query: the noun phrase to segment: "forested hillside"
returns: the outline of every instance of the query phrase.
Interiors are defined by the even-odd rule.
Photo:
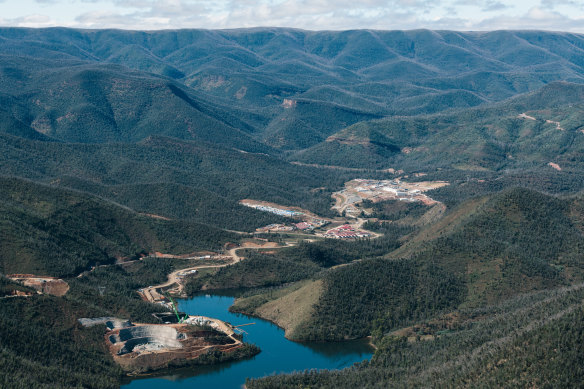
[[[248,380],[246,386],[250,388],[294,388],[298,387],[325,388],[382,387],[408,388],[415,387],[464,387],[499,386],[528,387],[532,386],[569,387],[582,381],[584,374],[581,363],[583,314],[581,304],[583,289],[581,284],[574,287],[536,293],[510,300],[503,304],[481,309],[460,311],[453,315],[446,315],[400,332],[392,333],[377,339],[378,349],[371,361],[343,371],[304,372],[285,376],[281,375],[255,380]]]
[[[337,243],[337,247],[327,250],[331,257],[344,259],[371,258],[314,275],[313,278],[323,280],[322,292],[310,318],[288,335],[293,339],[306,340],[333,340],[366,337],[376,330],[384,333],[458,309],[491,306],[523,293],[578,283],[584,278],[584,264],[582,257],[584,247],[582,198],[560,199],[529,190],[514,188],[480,199],[473,199],[455,208],[441,221],[413,231],[402,246],[395,230],[386,230],[385,242],[394,236],[394,250],[386,246],[385,250],[377,251],[374,246],[362,243],[357,246],[359,255],[351,256],[351,246]],[[258,310],[257,297],[236,303],[237,310],[253,313]],[[316,258],[318,246],[311,245],[306,258]],[[280,296],[262,295],[263,304]],[[372,258],[379,256],[388,251],[386,258]],[[298,278],[286,278],[284,282],[294,281]]]
[[[399,167],[407,170],[444,168],[471,172],[478,171],[499,171],[516,168],[527,169],[536,167],[543,168],[550,162],[558,164],[561,170],[580,170],[584,141],[583,106],[584,86],[562,82],[550,84],[535,92],[484,108],[475,108],[462,111],[425,116],[394,117],[386,119],[360,122],[330,136],[323,142],[295,154],[291,158],[300,162],[361,168],[366,167]]]
[[[224,228],[249,231],[266,224],[280,220],[275,216],[241,206],[236,202],[244,198],[253,198],[291,205],[300,205],[320,213],[330,212],[330,199],[326,196],[351,176],[341,171],[331,172],[309,167],[297,167],[279,159],[262,154],[244,153],[204,143],[197,143],[162,137],[151,137],[137,144],[107,144],[89,145],[36,141],[0,134],[0,168],[5,175],[19,176],[53,185],[89,192],[117,202],[140,212],[151,213],[166,217],[209,223]],[[313,188],[325,188],[321,191],[315,192]]]
[[[2,217],[0,228],[2,232],[0,270],[3,274],[24,273],[58,276],[74,276],[94,265],[106,264],[122,258],[135,258],[154,251],[171,252],[176,254],[189,253],[199,250],[221,248],[222,244],[230,239],[234,239],[235,235],[203,224],[158,219],[137,213],[129,209],[84,194],[46,186],[18,179],[0,179],[0,206]]]
[[[356,122],[379,116],[428,114],[456,108],[466,108],[497,101],[538,89],[550,82],[562,80],[582,84],[584,40],[579,34],[507,31],[466,33],[445,31],[366,31],[320,32],[272,28],[214,31],[204,30],[156,31],[144,32],[112,30],[34,29],[1,28],[0,50],[2,54],[0,86],[5,117],[24,128],[28,126],[61,139],[80,141],[137,140],[154,133],[189,139],[204,139],[248,150],[261,149],[261,145],[248,138],[248,134],[277,148],[303,149]]]

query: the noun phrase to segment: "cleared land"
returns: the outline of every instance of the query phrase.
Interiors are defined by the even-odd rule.
[[[129,321],[112,318],[79,319],[84,326],[92,326],[96,324],[105,324],[109,329],[105,336],[107,346],[115,361],[129,374],[138,374],[174,365],[180,365],[200,357],[211,351],[218,350],[226,355],[245,346],[230,324],[217,319],[201,316],[183,317],[180,323],[152,324],[133,324]],[[167,282],[138,290],[141,297],[146,301],[163,305],[171,311],[175,308],[167,295],[182,295],[184,285],[184,278],[196,274],[199,270],[219,268],[231,265],[245,259],[236,254],[236,250],[247,249],[279,248],[279,244],[272,242],[245,242],[240,246],[230,249],[230,255],[183,256],[183,259],[200,259],[230,261],[214,265],[208,263],[180,269],[169,274]],[[155,253],[160,257],[169,258],[177,257],[170,254]],[[174,319],[174,313],[163,314]]]
[[[314,236],[322,238],[351,239],[367,237],[377,237],[381,235],[361,229],[366,219],[358,219],[355,223],[355,218],[339,217],[333,219],[321,217],[311,212],[298,207],[290,207],[268,202],[247,199],[239,201],[241,204],[249,207],[268,212],[295,219],[301,223],[279,224],[273,224],[256,229],[257,233],[291,233],[296,234],[306,232],[314,233]],[[325,227],[332,223],[332,228],[325,229]]]
[[[22,283],[25,286],[31,287],[35,289],[39,292],[56,296],[64,296],[69,289],[69,285],[64,280],[53,277],[42,277],[30,274],[13,274],[8,276],[11,280]]]
[[[358,207],[365,199],[374,202],[378,202],[390,200],[395,200],[413,202],[420,201],[429,206],[439,203],[424,193],[450,184],[444,181],[433,181],[417,182],[409,183],[398,178],[394,180],[382,180],[356,179],[345,183],[345,189],[331,194],[336,203],[332,208],[342,215],[357,217],[362,214],[363,210]]]
[[[279,204],[256,200],[245,199],[239,201],[240,204],[249,207],[276,214],[281,216],[293,218],[320,226],[332,221],[331,219],[321,217],[309,211],[299,207],[285,206]]]
[[[184,324],[132,324],[119,328],[114,328],[107,332],[105,336],[107,346],[114,359],[125,371],[137,374],[166,367],[173,362],[193,360],[212,350],[217,350],[228,353],[242,347],[243,343],[236,337],[232,327],[226,323],[218,320],[204,317],[192,317]]]

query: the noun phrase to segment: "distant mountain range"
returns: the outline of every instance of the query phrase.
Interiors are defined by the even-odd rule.
[[[370,31],[318,32],[273,28],[210,31],[206,30],[187,30],[144,32],[111,30],[37,29],[2,28],[0,32],[0,97],[4,131],[37,138],[42,134],[58,140],[89,143],[138,141],[154,134],[194,140],[204,140],[252,151],[270,152],[272,148],[284,150],[301,150],[317,144],[336,132],[358,122],[391,116],[427,114],[488,104],[538,89],[553,81],[584,83],[584,36],[566,33],[501,31],[468,33],[444,31]]]

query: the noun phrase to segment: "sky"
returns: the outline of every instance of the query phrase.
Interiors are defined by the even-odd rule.
[[[339,30],[356,29],[401,30],[422,28],[465,31],[511,29],[535,29],[584,33],[584,0],[369,0],[160,0],[0,0],[0,26],[40,27],[59,26],[82,28],[112,28],[146,30],[189,28],[227,29],[264,26],[291,27],[312,30]]]

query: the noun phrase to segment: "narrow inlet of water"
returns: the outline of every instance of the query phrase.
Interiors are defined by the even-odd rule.
[[[313,342],[299,343],[290,341],[284,337],[284,330],[267,321],[257,318],[229,312],[228,308],[233,304],[234,296],[200,295],[191,299],[179,300],[179,310],[190,315],[199,315],[216,318],[237,325],[255,322],[257,324],[241,327],[248,333],[244,335],[244,342],[255,344],[261,348],[261,353],[250,359],[211,366],[192,367],[146,377],[138,377],[121,387],[125,389],[208,388],[216,389],[241,388],[245,382],[246,377],[254,378],[281,373],[288,373],[310,369],[341,369],[370,358],[374,352],[366,340],[343,342]]]

